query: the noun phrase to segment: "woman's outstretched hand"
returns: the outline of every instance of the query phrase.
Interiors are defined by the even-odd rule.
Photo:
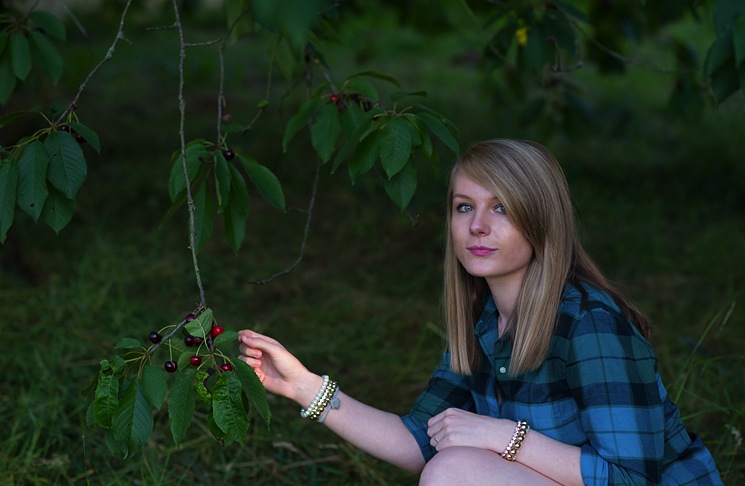
[[[308,393],[312,397],[318,389],[322,380],[319,376],[308,371],[302,363],[275,339],[269,337],[250,330],[239,331],[240,353],[239,358],[253,368],[266,389],[270,392],[293,400],[302,404],[308,401]]]

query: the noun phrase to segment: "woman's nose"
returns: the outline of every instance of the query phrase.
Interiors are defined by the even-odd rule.
[[[482,235],[489,233],[489,227],[485,218],[487,216],[480,211],[475,211],[473,217],[471,221],[470,230],[473,234]]]

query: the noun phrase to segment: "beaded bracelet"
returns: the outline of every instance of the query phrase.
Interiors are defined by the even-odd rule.
[[[321,387],[311,403],[306,409],[301,409],[300,416],[312,420],[317,420],[321,415],[329,404],[338,387],[337,383],[330,380],[328,376],[324,374],[323,379],[323,383]]]
[[[331,409],[339,409],[341,404],[340,400],[338,396],[340,389],[337,387],[332,396],[328,406],[322,414],[317,420],[318,423],[322,424],[325,420]]]
[[[519,420],[517,423],[512,437],[504,452],[500,455],[503,458],[510,461],[515,461],[518,453],[530,427],[526,420]]]

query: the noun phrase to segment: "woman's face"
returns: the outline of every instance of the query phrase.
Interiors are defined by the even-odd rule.
[[[456,256],[468,273],[474,276],[485,278],[491,289],[508,287],[515,290],[519,289],[533,254],[533,249],[525,237],[513,225],[504,207],[492,192],[465,176],[456,172],[453,181],[452,213],[450,227]]]

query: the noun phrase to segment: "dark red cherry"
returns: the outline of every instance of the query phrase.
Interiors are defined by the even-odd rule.
[[[165,361],[164,366],[165,370],[170,373],[174,373],[177,369],[177,363],[174,361]]]
[[[154,331],[152,332],[151,332],[149,336],[149,340],[154,344],[161,342],[162,338],[162,337],[158,332]]]

